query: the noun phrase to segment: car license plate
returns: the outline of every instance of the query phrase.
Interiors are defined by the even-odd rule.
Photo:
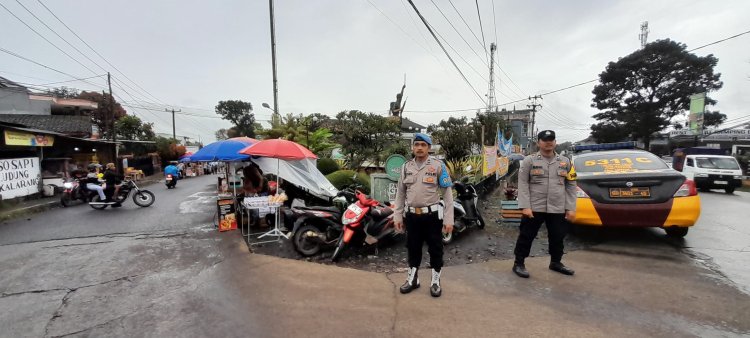
[[[728,183],[728,181],[714,181],[714,184],[723,185],[727,185]]]
[[[645,198],[650,197],[650,187],[632,187],[630,188],[610,188],[609,194],[611,198]]]

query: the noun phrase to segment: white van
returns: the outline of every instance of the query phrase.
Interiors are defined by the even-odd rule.
[[[733,193],[736,188],[742,186],[742,171],[736,159],[732,156],[716,155],[696,155],[686,155],[682,172],[687,178],[692,179],[695,183],[697,188],[705,190],[710,189],[723,189],[728,193]]]

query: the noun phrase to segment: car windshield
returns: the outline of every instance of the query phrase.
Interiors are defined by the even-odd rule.
[[[581,173],[607,173],[630,172],[649,170],[654,170],[669,169],[664,161],[658,157],[650,153],[642,152],[602,152],[604,153],[589,154],[577,157],[573,160],[576,172]]]
[[[737,162],[734,158],[725,158],[703,157],[696,157],[697,167],[701,168],[710,169],[717,169],[736,170],[740,168]]]

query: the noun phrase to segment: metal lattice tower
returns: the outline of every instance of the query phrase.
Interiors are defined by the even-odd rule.
[[[488,94],[488,101],[487,112],[497,111],[497,104],[495,94],[494,69],[494,54],[496,50],[496,44],[491,42],[490,49],[490,72]]]
[[[648,21],[644,21],[641,25],[641,32],[639,35],[639,39],[641,44],[641,48],[644,48],[647,43],[647,41],[649,30],[648,25]]]

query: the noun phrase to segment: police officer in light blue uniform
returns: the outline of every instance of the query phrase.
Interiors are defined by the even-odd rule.
[[[454,219],[453,208],[452,184],[448,170],[442,161],[428,156],[432,143],[431,137],[417,132],[412,147],[414,158],[404,164],[400,178],[397,185],[397,193],[394,217],[395,226],[398,231],[404,230],[404,222],[407,233],[407,243],[409,268],[406,282],[400,288],[401,293],[408,293],[420,286],[417,272],[422,260],[422,247],[427,242],[432,274],[430,292],[433,297],[439,297],[442,292],[440,284],[441,271],[443,264],[443,254],[442,233],[452,232]],[[439,205],[441,192],[444,199],[444,209]]]

